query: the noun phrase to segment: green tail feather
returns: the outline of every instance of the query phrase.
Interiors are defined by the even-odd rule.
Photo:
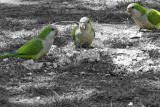
[[[9,57],[10,56],[14,56],[22,58],[27,58],[36,60],[40,57],[36,57],[35,55],[22,55],[16,54],[8,53],[6,54],[0,55],[0,59],[3,58]]]
[[[0,58],[5,58],[9,56],[13,56],[14,55],[10,53],[6,53],[8,54],[0,55]]]

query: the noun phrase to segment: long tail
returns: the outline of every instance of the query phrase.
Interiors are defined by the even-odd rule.
[[[6,53],[8,54],[0,55],[0,58],[5,58],[9,56],[13,56],[14,55],[10,53]]]

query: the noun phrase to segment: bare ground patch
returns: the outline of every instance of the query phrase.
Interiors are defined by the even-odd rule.
[[[156,107],[160,106],[159,99],[159,52],[159,31],[154,33],[150,32],[137,32],[138,28],[132,21],[128,15],[124,12],[126,4],[116,7],[116,9],[110,9],[115,13],[103,10],[96,10],[92,8],[89,8],[91,4],[77,2],[78,6],[70,5],[72,0],[66,3],[62,0],[63,4],[59,3],[59,8],[54,9],[54,5],[51,9],[47,3],[39,5],[29,5],[10,6],[1,4],[2,13],[0,37],[0,52],[5,53],[16,49],[36,35],[48,24],[58,22],[57,26],[59,29],[59,34],[54,43],[53,46],[48,54],[42,58],[36,61],[26,59],[22,59],[14,57],[0,59],[0,106],[9,107],[67,107],[125,107],[132,105],[136,107]],[[74,23],[62,23],[59,21],[78,21],[81,16],[89,16],[93,21],[93,26],[96,31],[96,37],[92,45],[94,49],[82,49],[80,50],[75,48],[71,35],[72,30],[75,25]],[[100,3],[95,5],[100,7]]]

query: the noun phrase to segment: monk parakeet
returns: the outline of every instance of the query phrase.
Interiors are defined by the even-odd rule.
[[[79,25],[75,27],[72,33],[72,37],[76,45],[78,45],[76,44],[80,45],[81,48],[83,45],[89,47],[91,47],[93,39],[95,38],[95,31],[92,26],[91,24],[91,20],[87,17],[82,17],[79,22],[78,24]]]
[[[136,24],[139,26],[140,30],[143,29],[155,30],[158,29],[158,28],[160,24],[160,12],[154,9],[145,8],[137,3],[132,3],[128,5],[127,10],[128,14],[131,14]]]
[[[16,56],[22,58],[30,58],[35,60],[40,58],[42,56],[46,54],[50,49],[53,43],[54,39],[57,34],[57,30],[56,26],[52,25],[47,26],[38,36],[37,36],[27,42],[17,50],[9,53],[7,54],[1,55],[0,58],[4,58],[10,56]]]

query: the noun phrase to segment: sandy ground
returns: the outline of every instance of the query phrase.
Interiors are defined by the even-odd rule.
[[[122,8],[121,11],[113,9],[114,14],[103,11],[98,11],[96,14],[100,15],[101,17],[94,16],[96,9],[101,9],[99,8],[92,8],[91,4],[83,3],[84,7],[80,6],[76,8],[68,3],[64,3],[58,6],[53,10],[47,7],[48,5],[39,5],[33,4],[32,8],[27,4],[38,3],[36,2],[22,2],[17,0],[16,2],[8,2],[15,5],[14,6],[8,5],[1,7],[6,14],[2,14],[1,23],[0,42],[1,52],[5,53],[16,49],[36,35],[49,23],[53,23],[59,21],[59,24],[56,24],[59,30],[59,34],[55,39],[55,41],[50,51],[47,55],[36,61],[28,59],[22,59],[15,57],[0,59],[0,97],[0,106],[9,107],[85,107],[133,107],[156,107],[160,106],[159,90],[160,86],[159,76],[160,64],[159,60],[160,58],[160,45],[159,30],[154,33],[150,31],[142,32],[136,32],[140,29],[132,22],[133,20],[128,20],[129,16],[124,12],[126,7]],[[94,49],[76,49],[73,41],[71,37],[71,33],[76,24],[62,23],[57,19],[76,21],[83,15],[87,15],[91,17],[96,33],[96,37],[92,45]],[[75,12],[87,12],[84,14],[79,14]],[[28,6],[22,8],[20,4],[26,5]],[[100,8],[105,8],[106,5],[102,5]],[[71,13],[66,14],[69,10]],[[2,1],[4,3],[8,0]],[[11,14],[15,12],[16,15]],[[87,13],[93,14],[91,16]],[[88,11],[84,8],[87,7]],[[96,3],[96,0],[92,1]],[[95,6],[99,7],[101,6],[97,5]],[[66,10],[61,12],[60,10]],[[57,17],[54,17],[56,13]]]
[[[29,2],[30,1],[17,0],[0,0],[0,3],[10,4],[15,5],[26,5],[39,4],[39,1]]]

